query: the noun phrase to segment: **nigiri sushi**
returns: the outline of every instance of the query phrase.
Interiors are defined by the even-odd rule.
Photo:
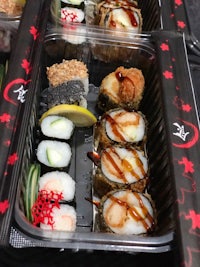
[[[119,234],[131,235],[136,234],[134,235],[146,234],[152,231],[155,226],[155,214],[154,209],[150,200],[145,194],[140,193],[129,190],[119,190],[111,192],[103,198],[101,203],[102,207],[102,211],[103,224],[105,224],[105,228],[109,231]]]

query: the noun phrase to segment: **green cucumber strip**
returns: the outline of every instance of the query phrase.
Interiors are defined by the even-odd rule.
[[[40,174],[41,168],[39,164],[32,164],[30,167],[28,174],[26,186],[25,191],[25,199],[24,197],[25,205],[25,211],[27,219],[32,222],[33,219],[32,216],[31,210],[36,200],[38,192],[38,181]]]
[[[49,148],[47,148],[46,151],[47,159],[51,166],[55,166],[56,168],[56,163],[60,161],[62,158],[61,154],[57,151],[53,149]]]
[[[57,119],[53,121],[50,123],[51,126],[55,128],[56,127],[61,130],[64,129],[65,129],[66,126],[64,125],[66,125],[64,121],[62,120],[64,119]]]

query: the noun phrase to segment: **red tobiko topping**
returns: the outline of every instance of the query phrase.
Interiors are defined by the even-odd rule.
[[[31,210],[32,212],[33,221],[33,225],[37,226],[38,225],[41,223],[43,223],[51,226],[53,230],[53,226],[54,222],[52,213],[54,207],[60,208],[60,203],[59,203],[63,198],[63,194],[61,193],[56,193],[52,191],[40,190],[42,191],[39,191],[37,199]]]

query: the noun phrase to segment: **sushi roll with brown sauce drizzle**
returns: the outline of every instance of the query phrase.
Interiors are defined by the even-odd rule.
[[[111,192],[102,198],[101,202],[101,206],[100,210],[102,218],[104,230],[109,232],[113,232],[117,234],[131,235],[135,234],[136,235],[146,234],[153,231],[155,224],[155,211],[153,207],[153,203],[147,195],[129,190],[117,190]]]
[[[141,70],[134,68],[126,68],[122,67],[119,67],[113,72],[107,75],[102,81],[100,88],[98,99],[98,106],[101,110],[106,111],[113,108],[120,107],[132,110],[138,110],[143,94],[145,84],[145,80]]]
[[[94,136],[95,140],[95,148],[102,149],[114,144],[118,144],[125,145],[129,146],[134,144],[143,147],[145,141],[146,135],[146,121],[144,115],[140,112],[132,111],[128,111],[124,109],[120,108],[115,108],[117,109],[112,109],[103,114],[100,120],[97,124],[95,128],[95,132]]]
[[[134,33],[141,33],[142,29],[142,17],[140,9],[138,9],[138,6],[136,1],[126,0],[105,0],[100,2],[97,6],[97,17],[98,19],[97,23],[99,26],[103,26],[110,29],[125,30],[125,31],[129,30]]]
[[[106,194],[110,191],[116,189],[130,189],[138,192],[142,192],[145,190],[148,180],[148,163],[147,158],[142,151],[133,147],[123,147],[115,145],[102,150],[101,154],[100,163],[96,170],[94,177],[94,192],[100,197]]]

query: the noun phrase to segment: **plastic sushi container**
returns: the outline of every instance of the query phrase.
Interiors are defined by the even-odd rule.
[[[40,66],[33,78],[32,88],[29,92],[23,115],[23,123],[16,137],[24,147],[19,146],[18,156],[20,160],[16,165],[17,169],[12,174],[12,180],[18,181],[18,186],[14,212],[14,224],[11,229],[10,244],[15,247],[38,246],[93,250],[108,250],[132,252],[152,252],[156,253],[168,251],[174,247],[175,239],[176,219],[174,206],[176,195],[174,184],[173,165],[170,160],[172,156],[169,141],[169,136],[166,118],[168,111],[172,115],[165,102],[166,90],[168,100],[177,89],[174,83],[168,86],[166,78],[162,74],[172,64],[175,71],[176,67],[172,60],[181,60],[186,57],[183,36],[166,32],[134,36],[133,38],[113,34],[83,26],[86,30],[78,29],[75,32],[71,29],[56,31],[47,34],[43,42],[41,56],[35,64]],[[77,221],[76,230],[72,232],[45,230],[30,223],[25,216],[25,212],[23,192],[26,185],[27,172],[30,166],[35,160],[36,148],[41,137],[38,133],[38,120],[41,115],[41,93],[48,85],[46,73],[46,68],[56,63],[60,63],[64,59],[68,60],[76,59],[85,63],[88,67],[90,90],[87,98],[88,108],[98,119],[100,114],[96,107],[99,87],[103,78],[119,66],[140,68],[145,78],[145,89],[140,111],[145,115],[148,125],[146,150],[148,151],[148,157],[150,173],[150,181],[148,187],[148,192],[151,196],[155,204],[157,225],[152,233],[145,235],[132,235],[118,234],[102,231],[98,229],[99,222],[96,216],[93,200],[93,177],[94,165],[87,153],[93,151],[94,145],[93,127],[76,128],[70,142],[72,149],[72,156],[68,171],[76,183],[75,196],[73,202],[77,215]],[[183,72],[187,78],[188,72],[186,61],[180,63],[183,65]],[[165,53],[164,45],[167,39],[170,48],[170,52]],[[118,55],[117,59],[113,54],[108,58],[108,53],[114,49]],[[179,43],[179,52],[183,53],[183,57],[178,57],[176,48]],[[81,42],[70,42],[75,39],[80,38]],[[179,80],[179,71],[174,78]]]
[[[187,248],[190,243],[194,246],[195,240],[185,232],[186,221],[183,215],[188,211],[188,207],[194,209],[193,205],[198,199],[196,192],[188,197],[187,190],[184,191],[188,201],[183,203],[183,179],[189,173],[192,182],[197,180],[198,168],[198,123],[194,92],[189,70],[185,39],[181,33],[164,31],[155,31],[151,33],[128,35],[121,31],[114,32],[93,26],[79,25],[72,27],[48,30],[42,39],[46,25],[44,19],[40,25],[35,19],[36,25],[32,25],[32,20],[25,16],[16,44],[16,50],[19,46],[21,36],[26,33],[21,52],[15,60],[11,60],[10,66],[18,66],[16,74],[8,68],[8,82],[20,77],[18,81],[21,85],[21,77],[25,89],[19,100],[15,91],[3,91],[6,98],[1,100],[0,111],[3,119],[12,114],[10,123],[2,120],[0,126],[3,133],[1,137],[2,151],[9,147],[9,158],[5,155],[2,159],[1,164],[5,163],[6,168],[1,168],[2,174],[1,181],[3,185],[1,195],[1,222],[0,227],[1,233],[1,244],[5,244],[8,238],[11,246],[19,248],[24,247],[53,247],[79,250],[107,250],[137,253],[142,252],[160,253],[179,248],[183,259],[187,261]],[[45,69],[56,63],[61,63],[63,59],[69,60],[74,59],[84,62],[88,69],[90,89],[87,98],[88,109],[99,119],[101,115],[96,107],[97,103],[99,88],[103,78],[120,66],[137,68],[142,70],[145,80],[145,88],[140,110],[145,116],[148,123],[146,139],[146,149],[148,157],[149,171],[149,183],[147,189],[155,205],[156,217],[156,226],[154,230],[146,235],[132,235],[118,234],[100,230],[98,226],[102,223],[96,215],[97,211],[94,204],[94,194],[93,181],[95,168],[94,163],[88,156],[88,152],[94,152],[94,127],[76,128],[74,134],[69,142],[72,149],[72,156],[70,164],[67,170],[76,183],[74,199],[71,203],[75,209],[77,214],[76,230],[71,232],[46,230],[34,225],[28,221],[25,214],[24,197],[28,169],[32,163],[36,161],[36,148],[42,138],[38,122],[45,103],[41,101],[42,92],[49,86]],[[42,5],[48,1],[34,1],[37,5],[38,14],[42,11]],[[40,29],[41,36],[35,31],[30,33],[30,27]],[[27,58],[31,63],[31,68],[23,64]],[[29,12],[34,4],[30,1]],[[184,165],[187,173],[183,172]],[[8,138],[11,134],[10,144]],[[4,235],[9,232],[9,236]]]
[[[117,4],[117,8],[123,5],[126,5],[125,10],[133,7],[133,11],[130,9],[129,15],[127,15],[129,11],[125,12],[125,14],[117,14],[117,19],[122,16],[129,17],[127,18],[121,22],[116,22],[117,26],[116,25],[112,27],[114,31],[118,29],[124,30],[128,24],[129,26],[129,31],[132,31],[132,33],[138,33],[155,30],[162,28],[161,10],[159,1],[155,0],[148,1],[148,3],[139,0],[137,1],[129,1],[130,7],[127,1],[119,1]],[[98,22],[96,19],[97,15],[97,9],[98,5],[101,1],[97,0],[73,1],[69,1],[53,0],[51,4],[50,10],[51,14],[51,22],[55,25],[65,27],[67,27],[68,23],[75,23],[73,22],[84,24],[88,26],[97,26],[101,28],[111,28],[107,25],[106,21],[100,24]],[[115,5],[114,1],[110,1],[109,7],[111,6],[110,10],[115,9]],[[107,17],[112,15],[108,11]],[[119,25],[124,23],[123,28]],[[112,22],[113,26],[115,24]]]

